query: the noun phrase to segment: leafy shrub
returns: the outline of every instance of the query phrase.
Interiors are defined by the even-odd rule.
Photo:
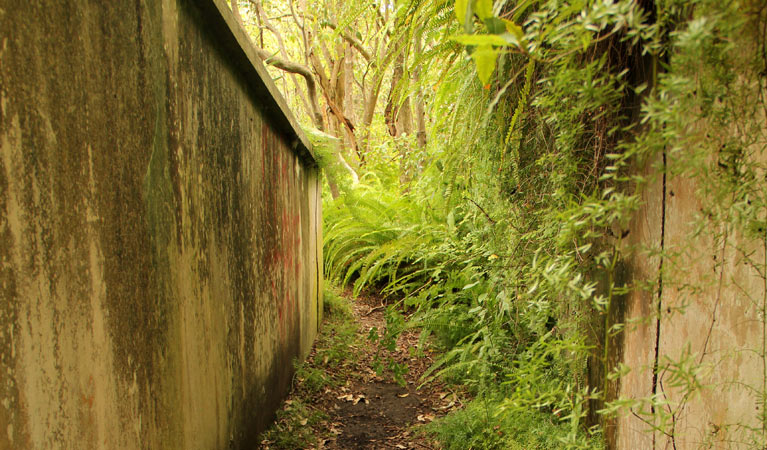
[[[562,448],[569,432],[569,426],[554,412],[531,409],[526,411],[515,411],[511,413],[504,410],[502,396],[488,398],[483,396],[473,400],[463,408],[432,422],[423,430],[438,441],[447,450],[462,450],[466,449],[487,450],[557,450]],[[592,450],[602,448],[598,438],[587,439],[584,435],[584,440]]]

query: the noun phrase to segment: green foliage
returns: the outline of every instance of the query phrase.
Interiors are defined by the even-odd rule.
[[[324,302],[325,320],[323,324],[323,332],[317,343],[313,361],[314,365],[326,369],[337,369],[341,366],[348,366],[354,364],[356,360],[354,349],[358,346],[357,337],[357,328],[347,299],[333,292],[332,288],[326,288],[324,294]],[[331,376],[327,376],[327,382],[333,384],[346,380],[336,380]]]
[[[378,344],[378,349],[374,357],[372,368],[381,377],[387,370],[391,372],[395,381],[403,387],[407,384],[404,376],[407,372],[407,367],[388,356],[396,351],[397,338],[407,327],[404,317],[396,308],[390,306],[386,309],[385,316],[386,326],[381,335],[376,327],[371,328],[368,336],[368,340]],[[384,356],[381,352],[387,352]]]
[[[323,310],[326,318],[331,325],[333,325],[339,322],[345,324],[351,321],[353,315],[349,300],[335,292],[334,288],[326,286],[323,293]]]
[[[275,425],[267,431],[261,435],[262,440],[268,442],[272,448],[288,450],[299,450],[308,448],[316,444],[318,440],[311,427],[327,418],[325,414],[315,409],[308,406],[303,402],[299,400],[295,400],[287,404],[285,408],[278,411]]]
[[[333,136],[311,127],[308,127],[303,130],[310,141],[315,154],[315,158],[319,167],[326,172],[331,170],[334,174],[338,174],[342,171],[335,155],[338,151],[339,143],[339,139]]]
[[[295,378],[301,382],[304,389],[308,395],[320,392],[326,388],[343,384],[346,380],[336,375],[340,369],[351,367],[357,362],[357,356],[354,350],[359,347],[357,329],[348,300],[334,292],[332,288],[325,287],[324,296],[324,318],[323,329],[315,347],[315,352],[309,361],[297,364]]]
[[[370,185],[363,183],[353,191],[324,207],[325,272],[329,278],[344,283],[354,281],[356,295],[363,287],[376,285],[383,288],[385,294],[410,290],[424,281],[435,269],[439,259],[444,253],[432,254],[434,248],[439,246],[447,235],[445,223],[441,223],[436,213],[414,202],[409,197],[386,191],[380,183]]]
[[[545,409],[523,411],[517,410],[511,412],[504,409],[502,397],[481,397],[473,400],[462,409],[431,423],[425,428],[425,432],[438,440],[446,449],[527,450],[561,449],[570,430],[562,421],[559,413]],[[589,449],[603,448],[598,439],[583,439]]]
[[[612,362],[609,354],[627,326],[620,305],[630,291],[657,288],[658,280],[626,280],[625,261],[640,251],[664,258],[658,277],[689,297],[701,290],[672,272],[677,256],[690,249],[640,248],[628,246],[624,232],[642,204],[641,190],[649,181],[637,170],[659,160],[658,173],[695,180],[702,208],[694,238],[703,237],[723,254],[733,250],[767,286],[767,263],[756,256],[767,244],[767,198],[765,191],[764,75],[767,65],[763,32],[767,14],[755,1],[658,1],[654,11],[645,11],[635,2],[498,1],[488,9],[487,2],[456,0],[452,24],[442,22],[444,41],[463,44],[472,58],[455,58],[442,70],[434,93],[432,134],[418,179],[403,193],[395,175],[376,176],[374,169],[345,196],[325,205],[325,267],[329,275],[356,288],[379,288],[398,300],[398,305],[413,312],[409,324],[402,326],[399,316],[388,314],[391,330],[373,337],[386,346],[404,326],[419,326],[446,351],[427,374],[470,386],[480,399],[433,426],[446,448],[560,448],[591,448],[602,434],[600,423],[629,408],[649,426],[673,441],[688,399],[705,389],[701,375],[721,361],[702,362],[711,355],[689,351],[674,355],[660,354],[654,372],[667,378],[681,393],[674,404],[659,390],[642,399],[616,399],[618,379],[633,369]],[[759,425],[730,424],[740,442],[764,445],[767,435],[767,416],[760,412]],[[767,363],[762,384],[747,387],[756,404],[763,405],[767,390]],[[766,317],[767,298],[742,293],[742,300]],[[748,350],[767,361],[767,337]],[[709,281],[721,291],[728,286],[721,277]],[[662,311],[654,311],[643,320],[660,320]],[[730,244],[732,234],[745,237],[742,243]],[[545,439],[534,436],[545,428]]]

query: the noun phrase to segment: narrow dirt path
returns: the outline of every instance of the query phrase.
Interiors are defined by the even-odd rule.
[[[415,352],[419,339],[419,331],[407,330],[399,337],[395,352],[388,355],[399,364],[409,367],[404,377],[405,385],[397,384],[390,372],[379,376],[373,369],[378,347],[367,338],[372,328],[382,330],[385,326],[384,309],[375,297],[361,297],[352,303],[353,319],[356,323],[356,336],[348,350],[349,362],[333,369],[325,368],[336,381],[325,386],[318,392],[308,393],[304,385],[307,381],[300,372],[292,393],[285,403],[287,408],[299,401],[324,418],[314,422],[304,418],[291,426],[289,416],[283,416],[278,425],[286,433],[296,432],[293,427],[304,426],[302,432],[311,434],[317,440],[301,448],[300,444],[281,445],[279,437],[271,435],[261,443],[265,449],[288,448],[339,449],[434,449],[439,447],[432,440],[415,430],[414,425],[426,424],[460,405],[460,395],[438,382],[432,382],[418,389],[421,376],[434,361],[432,351]],[[321,366],[328,363],[326,355],[317,365],[317,353],[324,350],[315,348],[307,360],[309,365]],[[324,344],[321,337],[318,346]]]

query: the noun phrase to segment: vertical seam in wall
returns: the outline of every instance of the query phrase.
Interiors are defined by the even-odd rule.
[[[663,272],[665,240],[665,236],[667,177],[667,156],[664,148],[662,155],[662,201],[661,220],[660,259],[658,269],[658,279],[656,319],[656,329],[652,386],[653,401],[657,393],[659,380],[659,376],[658,372],[659,368],[660,340],[662,305],[663,283]],[[653,449],[656,449],[656,432],[653,432]],[[655,406],[653,402],[651,405],[651,412],[655,415]]]
[[[321,276],[323,276],[321,269],[323,263],[319,257],[323,239],[316,239],[322,235],[320,233],[322,225],[321,215],[320,213],[322,204],[321,195],[322,184],[321,179],[322,174],[321,169],[317,168],[317,173],[315,190],[315,241],[317,241],[315,245],[316,275],[316,288],[317,292],[316,303],[317,312],[316,317],[316,330],[318,333],[322,322],[323,294],[321,290]]]

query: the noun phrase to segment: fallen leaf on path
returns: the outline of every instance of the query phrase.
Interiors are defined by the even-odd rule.
[[[454,401],[450,401],[446,406],[443,406],[435,409],[439,410],[444,410],[452,408],[455,404],[455,402]]]
[[[400,398],[403,398],[408,397],[409,393],[405,393],[404,394],[400,394],[396,395]]]
[[[370,403],[369,402],[364,394],[355,395],[353,394],[347,394],[336,397],[339,400],[343,400],[349,402],[353,402],[354,405],[357,405],[360,401],[364,400],[365,405],[366,404]]]

